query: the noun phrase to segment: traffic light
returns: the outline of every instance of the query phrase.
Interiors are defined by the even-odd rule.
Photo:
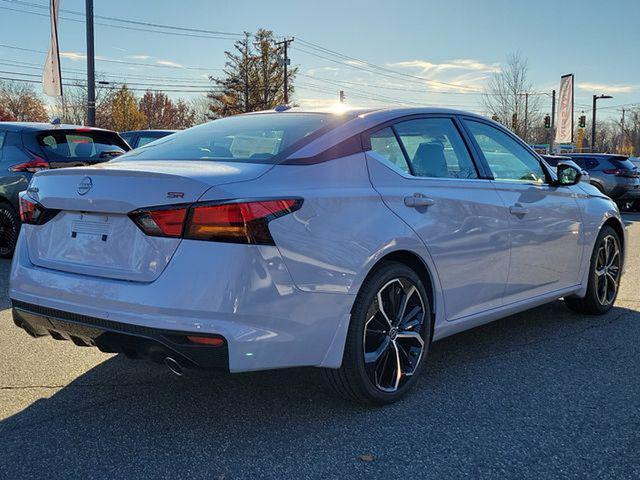
[[[549,129],[551,126],[551,118],[549,114],[546,114],[544,118],[544,128]]]
[[[586,126],[586,117],[584,114],[579,117],[579,125],[578,123],[579,128],[585,128]]]
[[[517,126],[517,113],[514,113],[512,116],[512,130],[516,130]]]
[[[340,103],[344,103],[346,99],[345,92],[342,90],[340,90],[339,93],[339,101]]]

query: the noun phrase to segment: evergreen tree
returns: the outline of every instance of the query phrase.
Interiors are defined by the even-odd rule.
[[[273,32],[261,28],[252,39],[251,34],[245,31],[243,38],[235,42],[233,51],[224,52],[227,58],[222,77],[209,77],[217,88],[208,94],[210,118],[217,118],[242,113],[260,110],[271,109],[278,105],[284,103],[284,68],[282,60],[281,50],[275,44]],[[289,96],[293,95],[294,89],[293,82],[298,69],[294,67],[289,69]]]

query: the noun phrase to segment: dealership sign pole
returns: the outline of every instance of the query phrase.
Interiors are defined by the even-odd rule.
[[[43,70],[42,83],[43,93],[50,96],[62,96],[62,87],[61,78],[60,59],[58,43],[58,13],[60,0],[50,0],[50,10],[51,32],[50,46]]]
[[[574,74],[569,74],[561,77],[561,81],[558,98],[558,118],[556,131],[555,144],[562,144],[573,143],[574,109]]]

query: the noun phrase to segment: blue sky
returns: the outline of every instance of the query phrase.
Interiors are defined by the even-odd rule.
[[[369,105],[398,102],[451,106],[481,112],[479,92],[493,72],[499,71],[507,53],[518,51],[528,60],[534,91],[547,92],[558,87],[560,75],[571,72],[576,75],[576,110],[589,109],[592,94],[609,93],[616,98],[599,103],[603,116],[619,116],[619,106],[640,102],[640,63],[637,59],[640,42],[640,2],[636,0],[591,1],[507,0],[405,1],[309,1],[95,0],[95,14],[149,22],[228,32],[254,31],[261,27],[272,29],[276,34],[296,37],[291,50],[292,63],[301,67],[295,100],[304,105],[320,105],[336,102],[340,88],[344,90],[351,105]],[[169,85],[165,89],[204,90],[207,74],[216,74],[224,64],[224,50],[231,48],[233,37],[217,39],[167,35],[96,25],[96,54],[103,59],[129,63],[97,61],[97,69],[108,74],[112,80],[126,80],[140,88],[150,83]],[[47,13],[36,6],[47,6],[47,0],[0,1],[0,44],[43,51],[48,48],[49,29],[47,17],[24,12]],[[72,81],[84,67],[85,38],[83,22],[60,20],[60,46],[63,53],[63,78]],[[38,75],[44,54],[0,47],[0,70]],[[373,74],[360,64],[309,48],[304,41],[400,72],[465,87],[459,88],[392,75]],[[62,0],[61,9],[84,11],[84,0]],[[193,97],[198,93],[171,92],[172,96]],[[542,96],[543,110],[550,110],[548,97]],[[313,56],[310,52],[329,57],[332,61]],[[64,17],[82,19],[70,13],[61,13]]]

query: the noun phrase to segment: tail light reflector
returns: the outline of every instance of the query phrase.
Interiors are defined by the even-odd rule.
[[[603,173],[608,174],[616,175],[620,173],[620,170],[616,169],[605,169],[604,168]]]
[[[53,218],[59,211],[59,210],[48,209],[44,207],[37,202],[26,195],[26,191],[19,194],[19,212],[21,221],[26,224],[41,225]]]
[[[217,337],[193,336],[187,336],[186,338],[191,342],[196,344],[207,345],[214,347],[220,347],[224,345],[224,339]]]
[[[186,208],[165,209],[142,211],[138,214],[134,220],[141,229],[148,235],[170,237],[181,237],[183,228],[184,220],[188,209]]]
[[[132,219],[143,232],[148,235],[224,242],[254,244],[275,244],[268,228],[269,221],[298,210],[302,203],[302,199],[267,199],[252,201],[231,201],[220,203],[197,203],[186,206],[185,205],[137,210],[129,214]]]
[[[49,163],[45,160],[37,155],[27,150],[23,150],[30,158],[30,160],[19,164],[13,165],[9,167],[9,171],[14,172],[27,172],[34,173],[41,170],[50,168]]]

